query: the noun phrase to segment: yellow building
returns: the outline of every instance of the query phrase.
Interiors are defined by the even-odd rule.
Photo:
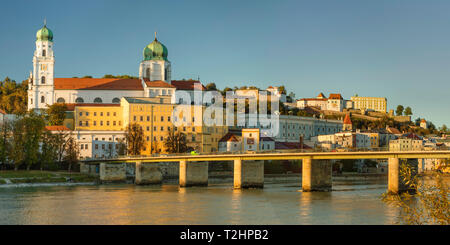
[[[353,103],[353,108],[356,109],[372,110],[380,112],[386,112],[387,108],[387,99],[382,97],[364,97],[354,96],[350,98]]]
[[[207,126],[202,123],[202,118],[196,118],[194,115],[195,106],[188,106],[191,111],[191,118],[181,115],[173,119],[173,114],[174,108],[179,105],[169,103],[171,98],[134,98],[124,97],[121,101],[121,105],[123,112],[123,116],[124,126],[132,123],[136,123],[140,125],[144,132],[144,136],[147,143],[144,150],[141,155],[149,155],[153,153],[166,153],[164,142],[171,131],[184,133],[187,137],[187,145],[198,152],[214,152],[218,151],[218,142],[227,132],[227,127],[223,126]],[[173,123],[179,117],[183,119],[183,125],[179,127],[175,127]],[[204,111],[205,107],[199,106],[196,108]]]
[[[90,104],[85,106],[76,106],[74,110],[74,117],[75,115],[74,126],[75,130],[92,131],[116,131],[125,129],[122,114],[122,109],[120,104],[104,104],[94,105]]]

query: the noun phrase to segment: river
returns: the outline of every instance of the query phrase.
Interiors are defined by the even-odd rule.
[[[234,190],[230,181],[216,181],[205,187],[180,188],[174,183],[166,183],[160,186],[136,186],[131,184],[92,185],[70,186],[10,187],[0,188],[0,224],[159,224],[315,224],[393,224],[397,221],[398,209],[382,202],[380,196],[387,190],[387,179],[376,180],[347,180],[333,181],[333,192],[302,193],[300,181],[279,183],[266,181],[264,189]]]

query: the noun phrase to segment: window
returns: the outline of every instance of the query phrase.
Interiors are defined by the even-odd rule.
[[[88,144],[85,144],[85,148],[87,151],[88,147]]]
[[[113,121],[113,126],[116,126],[116,121]]]
[[[65,99],[60,97],[60,98],[57,99],[57,103],[65,103]]]
[[[147,116],[147,121],[150,121],[150,116]]]
[[[46,55],[46,50],[44,50],[46,49],[42,50],[42,56],[45,57]]]
[[[41,96],[41,103],[45,103],[45,96]]]
[[[89,125],[88,121],[85,121],[85,126],[89,126]]]
[[[169,115],[167,120],[168,120],[169,123],[171,121],[171,117]]]
[[[95,149],[98,150],[98,144],[95,144]]]
[[[83,98],[79,97],[77,97],[75,101],[77,103],[84,103],[84,102]]]
[[[162,115],[161,117],[161,122],[165,121],[164,120],[164,117]]]
[[[94,103],[102,103],[102,99],[98,97],[94,99]]]
[[[164,127],[162,125],[161,127],[161,131],[164,131]]]
[[[140,121],[143,121],[143,116],[140,116]]]
[[[79,116],[82,116],[82,112],[81,113],[80,111]]]
[[[116,116],[116,112],[113,112],[113,116]]]
[[[79,126],[82,126],[82,121],[79,121]]]
[[[120,99],[118,98],[113,98],[112,103],[120,103]]]
[[[107,114],[108,118],[110,115],[110,113],[108,111]]]
[[[137,117],[135,116],[133,116],[133,120],[136,121]]]
[[[45,76],[42,76],[41,79],[41,84],[45,84]]]
[[[93,121],[93,125],[96,126],[96,121]]]

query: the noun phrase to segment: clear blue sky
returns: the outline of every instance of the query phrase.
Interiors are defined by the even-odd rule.
[[[2,1],[0,20],[0,80],[7,76],[18,81],[24,80],[32,68],[32,59],[36,31],[42,27],[43,19],[47,18],[48,27],[54,32],[56,66],[55,77],[68,77],[88,75],[99,77],[105,74],[125,74],[138,75],[138,64],[142,59],[142,49],[153,40],[154,31],[158,31],[158,39],[168,47],[169,59],[172,63],[173,79],[192,78],[199,76],[204,83],[215,82],[219,88],[247,85],[253,85],[264,88],[270,85],[284,85],[299,98],[316,96],[319,92],[330,93],[342,93],[346,99],[355,94],[362,96],[387,97],[389,110],[400,104],[413,107],[413,118],[422,117],[432,121],[438,126],[450,123],[450,1],[381,0],[373,1],[318,0],[302,1],[123,1],[114,0],[96,1]]]

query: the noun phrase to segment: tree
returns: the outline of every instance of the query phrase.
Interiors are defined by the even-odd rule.
[[[48,124],[53,126],[54,125],[63,125],[63,123],[65,119],[67,108],[66,104],[64,103],[56,103],[48,107],[48,109],[46,109]]]
[[[11,130],[11,126],[9,122],[8,121],[4,121],[0,126],[0,163],[3,167],[8,161],[8,155],[12,148],[11,143],[9,138],[9,134]]]
[[[183,153],[187,151],[187,142],[186,135],[183,133],[179,132],[175,133],[176,132],[172,129],[169,133],[168,137],[164,140],[164,145],[166,148],[167,152],[172,153]]]
[[[126,155],[127,152],[126,143],[123,139],[120,139],[116,145],[117,147],[117,151],[116,151],[119,156],[123,156]]]
[[[412,114],[412,110],[409,106],[405,108],[404,114],[407,116],[411,116],[413,113]]]
[[[64,161],[68,163],[68,171],[70,172],[73,165],[77,163],[79,158],[79,150],[78,145],[75,139],[71,136],[69,136],[69,138],[67,140],[66,149],[66,153],[64,157]]]
[[[403,113],[404,107],[402,105],[398,105],[396,111],[396,115],[399,116],[403,115]]]
[[[286,95],[287,93],[287,92],[284,85],[280,86],[278,88],[280,94],[282,94]]]
[[[28,81],[26,80],[21,83],[22,84],[17,84],[13,79],[12,81],[9,77],[5,77],[4,81],[0,82],[0,108],[4,110],[8,113],[11,113],[20,115],[24,115],[27,111],[27,102],[28,100],[27,95]]]
[[[49,169],[51,165],[53,165],[57,159],[57,145],[55,139],[55,135],[54,135],[49,131],[45,130],[42,136],[41,153],[40,151],[39,158],[40,168],[42,171],[45,167],[45,169]]]
[[[210,83],[206,85],[206,89],[209,91],[216,91],[217,90],[216,85],[215,83]]]
[[[63,160],[63,157],[66,151],[66,145],[68,141],[67,140],[69,136],[69,132],[65,130],[62,129],[57,131],[52,135],[54,136],[53,138],[56,148],[57,161],[60,162],[64,161]]]
[[[15,171],[23,163],[27,164],[26,165],[28,171],[31,166],[37,162],[39,158],[39,143],[40,143],[45,124],[44,120],[41,116],[31,113],[18,120],[14,123],[13,130],[13,148],[11,152],[11,157],[15,163]]]
[[[125,136],[127,143],[127,150],[128,154],[133,155],[140,155],[141,151],[144,149],[145,145],[144,132],[141,126],[140,127],[137,123],[133,123],[128,125],[125,132]]]
[[[425,180],[420,180],[414,169],[403,161],[400,166],[400,175],[403,180],[413,191],[412,192],[416,195],[412,195],[406,192],[398,195],[391,195],[385,194],[382,196],[382,200],[388,203],[395,205],[400,208],[400,218],[405,224],[416,225],[432,224],[449,225],[450,223],[450,216],[449,187],[443,174],[439,171],[433,172],[429,178]],[[441,167],[448,168],[450,165],[450,161],[448,158]]]

